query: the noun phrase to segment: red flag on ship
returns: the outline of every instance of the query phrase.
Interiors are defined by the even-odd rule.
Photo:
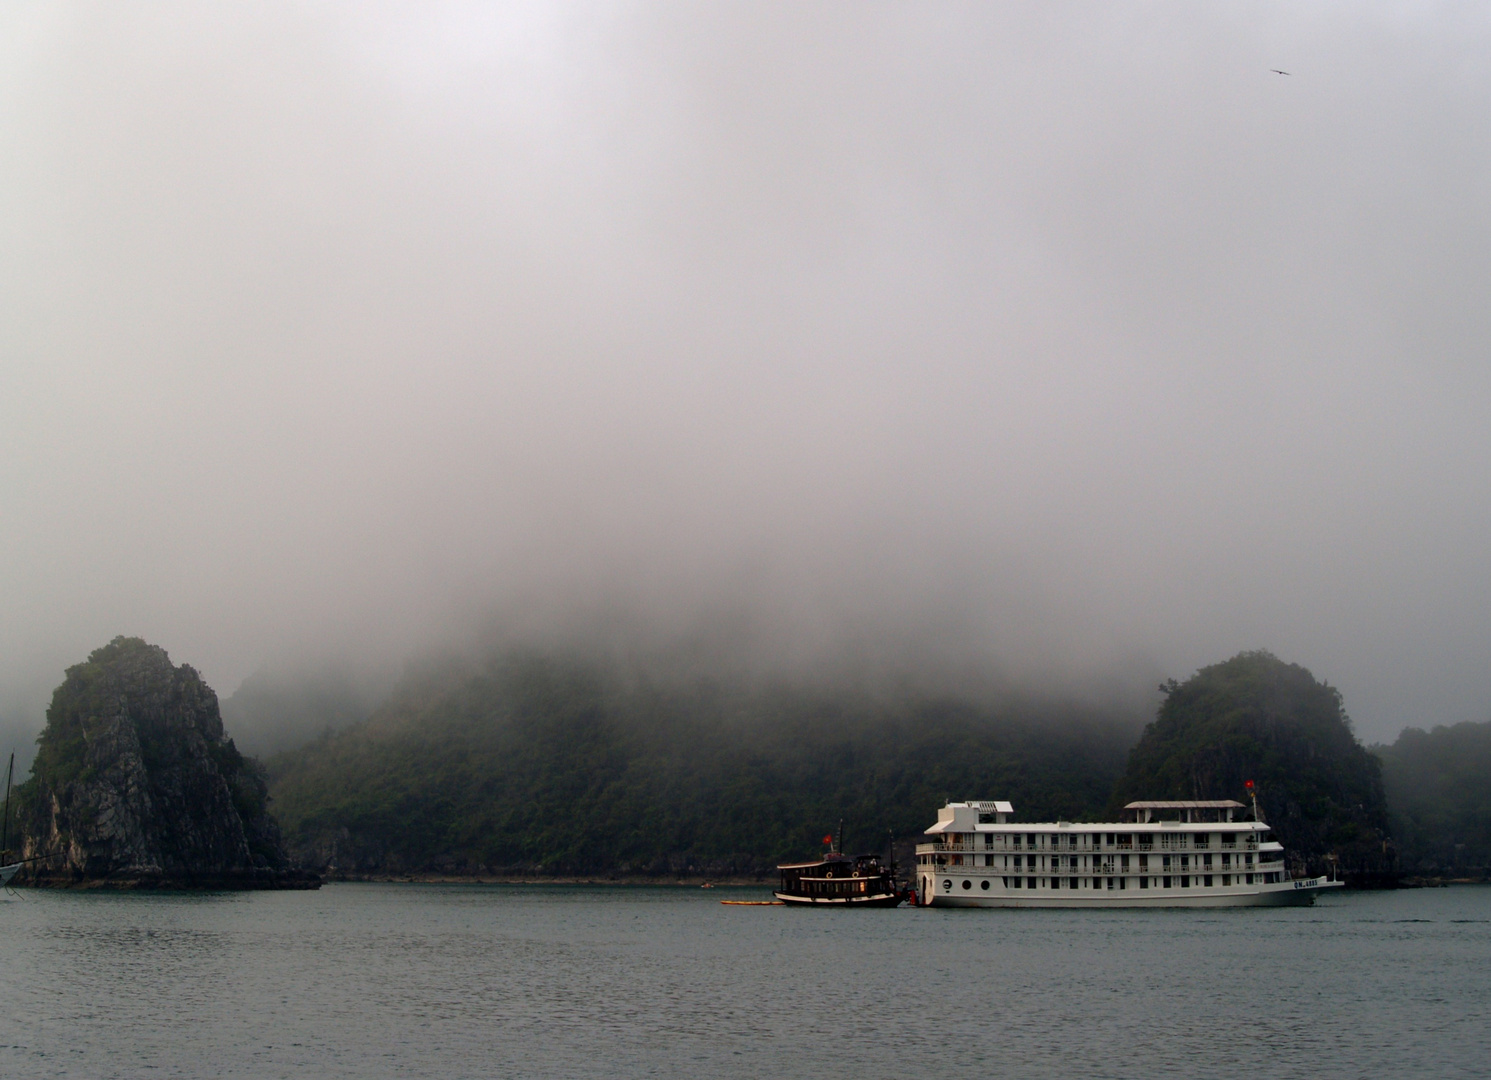
[[[826,845],[831,845],[833,841],[832,834],[824,836],[822,843]]]

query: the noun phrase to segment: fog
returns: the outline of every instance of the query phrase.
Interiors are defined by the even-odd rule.
[[[985,669],[1033,687],[1131,686],[1263,646],[1339,686],[1363,738],[1491,715],[1491,303],[1491,14],[1472,5],[592,5],[509,8],[432,4],[5,5],[0,18],[0,729],[27,742],[63,669],[118,633],[142,635],[198,668],[223,697],[265,665],[396,665],[419,650],[478,637],[716,643],[730,661],[802,671],[843,661],[949,673]]]

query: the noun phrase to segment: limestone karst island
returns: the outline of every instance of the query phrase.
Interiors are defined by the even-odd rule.
[[[119,637],[68,670],[52,698],[29,779],[15,788],[9,819],[21,885],[121,888],[275,889],[315,887],[322,879],[768,881],[778,864],[815,856],[825,831],[845,819],[856,843],[876,846],[895,836],[906,868],[914,844],[945,801],[995,794],[1012,799],[1022,821],[1105,821],[1132,799],[1238,800],[1252,779],[1260,809],[1300,874],[1333,874],[1358,887],[1485,877],[1491,856],[1484,814],[1490,724],[1407,733],[1393,746],[1364,747],[1354,734],[1340,694],[1301,667],[1263,652],[1244,653],[1163,686],[1154,719],[1054,702],[980,700],[840,688],[651,682],[571,656],[504,654],[466,665],[410,666],[402,682],[362,713],[333,695],[254,685],[253,710],[226,709],[249,733],[293,714],[304,737],[276,748],[264,763],[238,751],[213,691],[192,668],[139,638]]]
[[[315,888],[320,877],[291,867],[276,824],[267,810],[267,787],[259,764],[241,755],[223,729],[217,696],[189,665],[173,666],[165,650],[137,638],[118,637],[71,669],[53,696],[29,781],[16,791],[17,824],[23,832],[22,855],[27,862],[16,881],[39,885],[234,889]]]

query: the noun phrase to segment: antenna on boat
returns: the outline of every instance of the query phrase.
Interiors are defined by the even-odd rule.
[[[837,853],[841,855],[844,854],[844,841],[845,823],[842,817],[839,823]]]
[[[1253,780],[1247,780],[1245,786],[1251,799],[1255,822],[1261,821],[1257,805],[1256,788]]]

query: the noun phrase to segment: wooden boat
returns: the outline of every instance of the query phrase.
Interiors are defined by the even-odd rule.
[[[895,907],[907,899],[910,891],[899,884],[893,859],[888,865],[875,854],[847,855],[841,852],[843,830],[841,822],[839,843],[833,844],[831,836],[824,839],[833,845],[823,858],[814,861],[779,865],[780,883],[774,897],[786,904],[804,906],[870,907]]]

